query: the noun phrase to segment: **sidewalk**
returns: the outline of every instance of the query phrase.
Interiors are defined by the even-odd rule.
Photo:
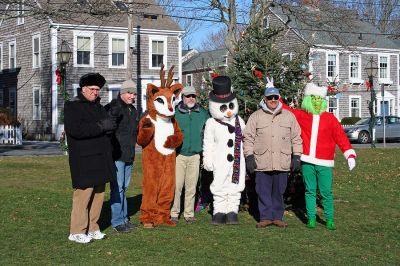
[[[58,141],[23,141],[22,145],[3,145],[5,144],[0,145],[0,156],[22,156],[43,155],[62,155],[65,153],[60,149]],[[136,153],[141,153],[142,151],[140,146],[136,145]]]

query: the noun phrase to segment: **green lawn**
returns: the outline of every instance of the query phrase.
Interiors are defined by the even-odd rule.
[[[211,216],[204,211],[196,215],[199,222],[193,225],[187,225],[181,222],[177,228],[160,227],[152,230],[140,228],[129,234],[120,235],[113,232],[109,221],[110,217],[108,195],[105,202],[100,223],[110,238],[105,240],[83,245],[67,241],[72,192],[67,157],[63,156],[19,157],[0,157],[0,195],[2,205],[0,209],[0,265],[19,264],[37,264],[56,265],[60,264],[123,265],[170,265],[174,264],[223,265],[273,264],[294,265],[328,264],[339,265],[400,265],[400,200],[399,196],[400,178],[400,166],[399,149],[359,149],[358,153],[357,166],[353,173],[349,172],[343,156],[338,154],[334,174],[334,190],[337,230],[332,232],[325,229],[320,223],[315,230],[309,230],[293,212],[289,211],[285,218],[290,226],[285,230],[274,227],[263,229],[256,229],[254,219],[246,212],[239,213],[240,225],[216,227],[210,224]],[[140,186],[141,170],[138,155],[134,175],[134,180],[129,192],[130,213],[134,222],[138,222],[140,199]]]

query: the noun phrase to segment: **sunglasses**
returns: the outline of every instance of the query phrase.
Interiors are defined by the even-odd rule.
[[[269,95],[271,96],[266,96],[267,101],[268,100],[273,100],[271,99],[278,100],[279,98],[279,96],[277,95]]]
[[[196,98],[196,95],[192,94],[188,94],[190,95],[186,95],[183,97],[188,98]]]

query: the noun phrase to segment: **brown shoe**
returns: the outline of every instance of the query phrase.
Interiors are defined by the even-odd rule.
[[[273,223],[274,224],[279,227],[285,228],[289,225],[281,220],[274,220]]]
[[[260,222],[256,224],[256,228],[264,228],[273,224],[273,221],[269,220],[261,220]]]

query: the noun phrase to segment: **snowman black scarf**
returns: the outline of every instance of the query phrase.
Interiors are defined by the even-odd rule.
[[[240,166],[240,157],[241,145],[243,137],[238,116],[236,116],[235,123],[235,128],[231,125],[220,120],[215,119],[217,122],[228,127],[229,134],[235,132],[234,156],[233,170],[232,179],[232,183],[238,184],[239,182]]]

